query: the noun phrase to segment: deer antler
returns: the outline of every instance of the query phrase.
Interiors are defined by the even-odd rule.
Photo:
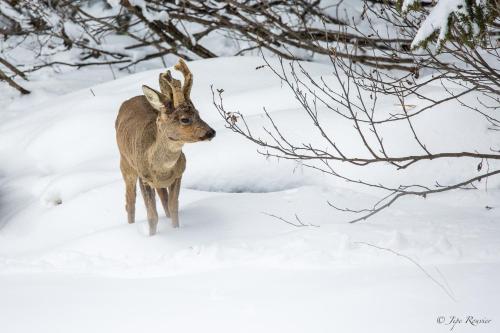
[[[169,84],[167,78],[167,73],[161,73],[159,76],[159,84],[161,93],[167,98],[167,100],[173,103],[173,93],[172,89]]]
[[[185,102],[184,93],[183,95],[181,81],[178,80],[173,78],[169,69],[164,75],[164,77],[172,93],[172,97],[174,108],[178,108],[177,107]],[[168,88],[162,88],[165,89],[168,91]]]
[[[183,92],[185,99],[188,100],[190,99],[190,94],[193,82],[192,74],[183,59],[181,57],[178,62],[174,67],[174,68],[182,73],[184,77],[184,81]]]
[[[190,99],[190,93],[192,85],[192,75],[189,69],[183,59],[179,59],[179,62],[173,67],[182,73],[184,77],[184,85],[182,86],[180,81],[172,77],[170,70],[165,73],[160,74],[159,80],[160,88],[161,92],[166,96],[168,100],[172,101],[175,108],[184,103],[185,101]]]

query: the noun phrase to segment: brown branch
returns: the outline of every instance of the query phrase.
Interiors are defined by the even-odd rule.
[[[30,94],[30,91],[27,90],[18,84],[8,76],[1,70],[0,71],[0,80],[2,80],[6,81],[9,85],[17,90],[22,94],[24,95],[26,94]]]
[[[421,191],[393,192],[394,195],[391,200],[380,206],[375,208],[371,209],[369,213],[359,218],[354,219],[348,222],[350,223],[354,223],[365,220],[376,214],[389,207],[402,197],[411,195],[416,196],[426,197],[429,195],[448,191],[461,188],[464,186],[469,185],[475,182],[495,175],[500,174],[500,169],[480,175],[453,185],[446,186],[442,186],[436,189],[430,190]],[[331,206],[335,208],[332,204]]]
[[[24,73],[19,70],[13,65],[6,60],[4,58],[0,57],[0,63],[7,67],[10,70],[17,75],[18,75],[24,79],[24,80],[28,80],[27,79]]]

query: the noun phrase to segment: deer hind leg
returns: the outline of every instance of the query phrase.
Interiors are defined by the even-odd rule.
[[[179,227],[178,208],[178,199],[180,191],[181,178],[179,178],[175,180],[173,184],[169,186],[169,191],[168,209],[171,215],[172,221],[172,226],[175,228]]]
[[[120,167],[125,184],[126,188],[126,206],[125,206],[127,213],[128,223],[130,224],[135,222],[135,214],[136,192],[136,186],[138,177],[134,170],[130,167],[126,161],[122,158],[120,163]]]
[[[149,227],[149,235],[151,236],[157,233],[156,232],[158,221],[158,216],[156,208],[155,193],[155,189],[147,184],[141,179],[139,182],[141,190],[143,196],[147,211],[147,215]]]
[[[160,198],[161,203],[164,209],[166,217],[170,218],[170,213],[168,209],[168,193],[167,188],[157,188],[157,192]]]

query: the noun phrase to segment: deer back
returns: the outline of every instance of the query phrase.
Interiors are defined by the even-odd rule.
[[[143,158],[146,151],[155,141],[156,131],[155,121],[157,113],[149,104],[144,96],[136,96],[122,103],[115,124],[117,141],[121,155],[133,166],[137,168],[137,162]]]

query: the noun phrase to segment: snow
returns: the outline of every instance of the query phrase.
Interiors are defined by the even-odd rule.
[[[403,0],[403,2],[401,6],[401,9],[403,13],[407,12],[411,6],[413,6],[416,2],[418,0]]]
[[[180,197],[180,229],[173,229],[162,213],[157,236],[147,237],[145,207],[139,195],[137,202],[136,225],[127,225],[124,207],[124,186],[118,167],[118,154],[114,134],[114,121],[121,101],[141,93],[142,83],[157,88],[158,68],[112,80],[109,69],[88,69],[41,78],[25,84],[34,94],[20,98],[3,88],[0,121],[0,326],[3,332],[132,332],[143,331],[216,332],[445,332],[452,326],[436,322],[440,316],[487,318],[493,321],[473,327],[466,323],[456,324],[454,332],[499,332],[500,262],[500,181],[492,179],[475,191],[458,191],[427,198],[408,198],[366,222],[347,224],[348,216],[327,206],[328,199],[342,206],[365,207],[379,199],[377,192],[352,186],[288,161],[267,160],[256,152],[256,147],[225,129],[212,104],[210,85],[223,89],[226,108],[241,111],[256,130],[265,123],[263,105],[296,141],[320,142],[290,92],[266,69],[255,70],[264,63],[259,57],[236,57],[194,61],[188,64],[195,76],[192,97],[202,116],[218,133],[214,141],[184,146],[188,162]],[[485,150],[498,144],[493,133],[480,126],[475,113],[456,112],[457,105],[445,104],[430,114],[420,116],[415,126],[436,151],[474,147]],[[477,161],[444,162],[395,174],[380,167],[363,169],[361,176],[387,181],[453,182],[460,173],[474,174]],[[320,109],[327,125],[342,137],[338,143],[353,151],[360,149],[352,139],[352,128]],[[405,129],[389,128],[383,130],[392,151],[417,149],[402,134]],[[333,82],[329,65],[309,62],[304,65],[315,78],[322,74],[327,82]],[[316,226],[294,227],[269,215],[295,221],[295,213],[305,223]],[[379,109],[394,113],[394,101],[384,99]],[[429,87],[428,95],[442,93],[439,86]],[[354,172],[345,165],[344,172]]]
[[[164,10],[163,10],[159,12],[152,12],[148,10],[146,2],[143,0],[129,0],[129,1],[131,5],[140,7],[143,15],[149,21],[165,21],[169,19],[168,13]],[[116,7],[116,4],[111,5]]]

